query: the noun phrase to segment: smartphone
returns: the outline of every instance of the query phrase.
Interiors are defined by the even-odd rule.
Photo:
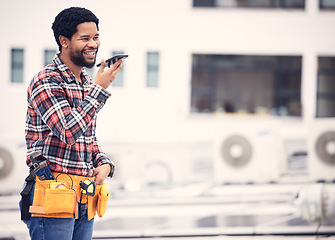
[[[118,54],[120,55],[116,55],[106,60],[106,66],[108,66],[108,67],[116,62],[122,58],[126,58],[129,56],[125,54]],[[98,66],[96,67],[100,67],[101,63],[100,63],[96,65]]]

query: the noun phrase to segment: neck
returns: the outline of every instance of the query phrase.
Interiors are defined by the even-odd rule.
[[[81,82],[81,77],[82,67],[80,66],[75,65],[71,60],[69,60],[71,59],[64,54],[62,52],[59,56],[59,57],[70,70],[72,71],[76,78],[77,79]]]

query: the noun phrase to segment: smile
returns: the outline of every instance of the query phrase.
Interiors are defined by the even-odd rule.
[[[86,50],[87,51],[83,51],[83,54],[90,56],[95,56],[97,51],[95,49],[94,51]]]

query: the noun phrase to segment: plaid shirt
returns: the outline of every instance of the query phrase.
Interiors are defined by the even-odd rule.
[[[42,152],[43,156],[47,158],[50,167],[52,171],[85,176],[89,177],[93,176],[93,168],[105,164],[110,164],[113,170],[113,165],[111,161],[101,149],[95,135],[96,127],[96,117],[98,112],[102,108],[110,94],[103,88],[97,84],[93,84],[91,79],[83,69],[81,76],[82,84],[77,80],[72,72],[61,60],[57,54],[52,63],[48,65],[33,78],[28,88],[28,106],[26,118],[26,127],[25,131],[27,150],[27,156],[36,151]],[[31,166],[29,158],[27,157],[27,166]],[[111,171],[110,176],[114,173]]]

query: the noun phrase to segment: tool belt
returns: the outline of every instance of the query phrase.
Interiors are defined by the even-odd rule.
[[[95,179],[82,176],[61,173],[53,172],[55,180],[40,180],[37,176],[35,179],[35,185],[33,203],[31,207],[30,205],[29,211],[32,217],[68,218],[78,218],[78,203],[84,204],[87,203],[87,210],[88,220],[91,220],[97,213],[99,217],[102,217],[105,213],[107,206],[109,196],[108,192],[105,191],[107,182],[102,185],[97,185],[95,193],[92,197],[82,193],[81,189],[80,182],[89,179]],[[103,187],[104,191],[101,191]]]

